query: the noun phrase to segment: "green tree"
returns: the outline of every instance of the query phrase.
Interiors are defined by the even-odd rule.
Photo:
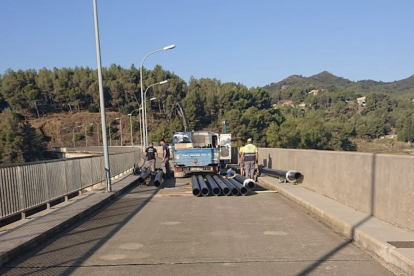
[[[402,139],[405,141],[410,143],[414,141],[414,127],[413,123],[412,116],[410,116],[405,119],[402,130]]]
[[[43,159],[46,150],[42,135],[38,132],[26,121],[19,115],[13,112],[9,109],[5,109],[0,115],[0,162],[3,163],[26,162],[34,161]]]

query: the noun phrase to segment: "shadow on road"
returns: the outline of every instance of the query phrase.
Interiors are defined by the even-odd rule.
[[[370,214],[359,222],[352,226],[350,233],[346,241],[335,248],[320,258],[315,262],[309,266],[304,269],[304,270],[297,274],[299,276],[303,276],[308,275],[324,263],[329,260],[329,258],[333,256],[337,253],[355,240],[355,229],[362,225],[375,215],[375,182],[376,160],[376,154],[373,154],[371,172],[371,181],[370,204]]]
[[[55,237],[29,253],[12,262],[0,269],[0,275],[69,275],[74,271],[97,250],[101,247],[113,236],[155,196],[159,190],[153,186],[140,187],[134,186],[125,194],[74,225]],[[145,194],[149,195],[146,197],[134,197],[135,194]]]

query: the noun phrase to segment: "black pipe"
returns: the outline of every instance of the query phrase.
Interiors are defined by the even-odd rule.
[[[211,175],[206,175],[206,180],[207,180],[209,184],[212,189],[212,191],[213,195],[217,196],[220,195],[221,191],[220,187],[218,185]]]
[[[231,195],[231,191],[229,187],[216,175],[214,175],[213,178],[215,180],[217,184],[223,192],[223,194],[227,196]]]
[[[234,179],[232,178],[227,179],[235,186],[239,189],[241,194],[244,195],[245,195],[249,192],[248,191],[247,187],[244,186]]]
[[[138,181],[140,184],[144,182],[148,177],[151,173],[151,170],[147,170],[143,172],[142,172],[138,179]]]
[[[302,178],[302,174],[298,172],[294,171],[286,171],[271,169],[264,167],[260,170],[267,175],[279,178],[284,178],[289,182],[296,182]]]
[[[240,194],[240,190],[235,186],[227,179],[223,177],[221,175],[219,176],[223,183],[227,186],[228,186],[231,191],[232,195],[237,196]]]
[[[192,188],[193,189],[192,192],[194,196],[200,196],[201,192],[200,186],[196,176],[194,174],[191,178]]]
[[[197,176],[198,180],[201,190],[202,197],[203,196],[208,196],[210,191],[209,191],[208,187],[206,183],[201,175],[199,175]]]
[[[236,180],[244,186],[249,189],[254,189],[255,187],[255,181],[253,179],[247,178],[241,175],[237,175],[233,178]]]
[[[163,171],[161,170],[159,170],[156,175],[154,182],[154,186],[157,187],[159,187],[161,184],[163,175]]]
[[[240,172],[240,166],[236,164],[227,164],[226,167],[232,169],[237,172]]]

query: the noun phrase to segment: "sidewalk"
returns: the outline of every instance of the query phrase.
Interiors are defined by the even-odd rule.
[[[48,210],[40,212],[29,217],[25,220],[17,221],[15,227],[7,226],[0,228],[0,266],[17,257],[22,253],[38,245],[64,229],[70,226],[106,204],[120,195],[137,182],[138,176],[130,174],[125,177],[113,182],[112,188],[112,192],[106,194],[105,189],[88,192],[82,195],[73,198],[66,202],[54,206]]]
[[[346,205],[302,187],[301,185],[294,185],[291,183],[279,183],[278,179],[266,176],[258,178],[260,185],[271,190],[275,190],[282,195],[297,204],[308,213],[336,232],[338,232],[371,254],[381,259],[385,263],[390,266],[396,268],[406,275],[414,276],[414,233],[405,230],[364,213],[358,211]]]

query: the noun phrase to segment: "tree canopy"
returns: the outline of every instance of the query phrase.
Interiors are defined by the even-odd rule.
[[[170,139],[173,131],[183,130],[183,124],[179,117],[172,117],[177,102],[182,102],[189,122],[189,129],[222,131],[225,120],[236,146],[243,144],[247,138],[252,137],[257,146],[333,150],[356,150],[351,138],[373,139],[392,134],[398,134],[399,139],[408,142],[414,141],[413,106],[410,93],[393,95],[391,91],[384,91],[385,87],[392,88],[392,86],[376,86],[369,82],[370,93],[353,83],[325,72],[310,78],[293,76],[270,87],[255,87],[247,88],[244,84],[231,82],[223,83],[218,79],[203,78],[197,79],[192,77],[188,83],[173,73],[157,65],[152,70],[144,69],[143,91],[153,84],[168,80],[166,84],[152,86],[147,93],[147,98],[157,98],[148,105],[148,111],[153,121],[149,134],[152,141],[162,138]],[[14,70],[9,69],[0,75],[0,112],[2,109],[1,149],[1,159],[5,162],[19,162],[37,159],[26,151],[28,145],[41,155],[44,145],[42,138],[23,118],[38,118],[51,113],[58,112],[99,111],[99,96],[96,70],[86,67],[32,70]],[[133,65],[127,69],[113,64],[107,68],[103,68],[103,84],[105,108],[126,115],[141,105],[140,71]],[[410,91],[409,81],[405,81],[399,88]],[[376,87],[381,87],[381,91],[370,91]],[[34,143],[39,144],[39,148],[34,147]]]

